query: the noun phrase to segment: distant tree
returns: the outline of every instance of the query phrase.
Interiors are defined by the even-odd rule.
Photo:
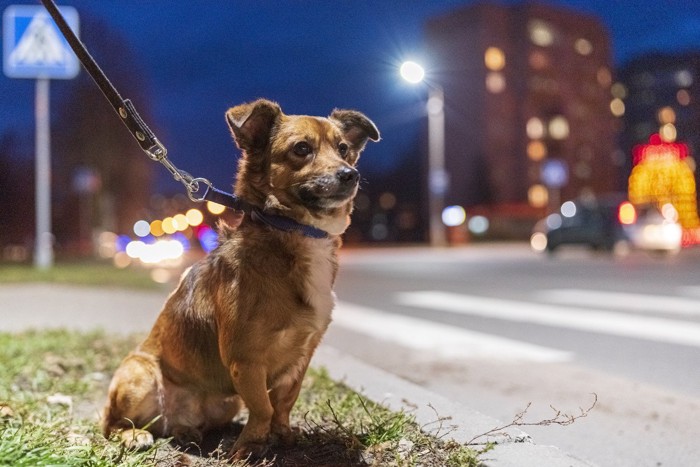
[[[55,170],[55,231],[58,241],[68,245],[82,244],[83,249],[93,229],[105,229],[123,233],[129,232],[134,222],[143,214],[152,192],[153,170],[155,166],[140,149],[89,75],[83,71],[69,85],[56,106],[52,123]],[[123,96],[132,99],[144,119],[148,120],[148,102],[140,74],[133,71],[138,69],[133,51],[129,48],[127,40],[102,22],[88,19],[83,21],[82,38],[94,57],[98,57],[100,64]]]

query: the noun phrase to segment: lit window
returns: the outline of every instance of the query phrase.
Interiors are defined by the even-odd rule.
[[[541,208],[546,207],[549,201],[548,191],[546,187],[540,184],[536,184],[531,186],[528,190],[528,201],[530,205],[537,208]]]
[[[598,71],[596,75],[597,81],[602,87],[606,88],[610,86],[612,82],[612,76],[610,70],[606,67],[601,67]]]
[[[554,41],[554,34],[552,29],[549,24],[541,20],[531,20],[528,25],[529,36],[531,41],[536,45],[543,47],[547,47],[552,45]]]
[[[492,71],[500,71],[504,68],[506,64],[506,60],[504,52],[500,48],[496,47],[489,47],[486,51],[484,57],[485,66]]]
[[[611,90],[610,90],[613,97],[621,99],[625,99],[627,96],[627,90],[624,84],[620,83],[621,82],[616,82],[611,86]]]
[[[587,56],[591,54],[593,50],[593,45],[588,39],[580,38],[575,41],[574,46],[576,52],[583,56]]]
[[[527,146],[527,154],[530,159],[534,161],[539,161],[543,159],[547,156],[547,150],[546,146],[543,142],[535,140],[536,141],[530,141]]]
[[[667,106],[660,109],[657,113],[657,119],[660,124],[665,124],[672,123],[672,124],[676,122],[676,116],[675,112],[672,107]]]
[[[681,70],[675,73],[674,79],[677,85],[684,88],[690,87],[693,83],[693,77],[692,73],[688,70]]]
[[[559,115],[554,117],[549,121],[548,130],[550,135],[553,139],[562,140],[568,138],[570,130],[568,120],[563,116]]]
[[[612,114],[616,117],[622,117],[625,113],[625,105],[622,99],[618,98],[614,98],[610,103],[610,109]]]
[[[539,50],[535,50],[529,54],[528,58],[528,62],[531,67],[536,70],[541,70],[547,68],[549,65],[549,59],[546,54]]]
[[[496,72],[491,72],[487,74],[485,83],[488,91],[495,94],[499,93],[505,90],[506,86],[506,82],[505,78],[502,73]]]
[[[540,139],[544,137],[545,133],[545,129],[542,120],[536,117],[532,117],[527,121],[526,128],[526,133],[530,139]]]
[[[663,141],[668,143],[676,141],[677,135],[677,131],[675,125],[671,123],[667,123],[662,125],[659,131],[659,134],[662,140]]]
[[[685,106],[689,105],[691,100],[690,95],[690,94],[687,90],[683,89],[682,89],[677,92],[676,97],[677,100],[680,105]]]

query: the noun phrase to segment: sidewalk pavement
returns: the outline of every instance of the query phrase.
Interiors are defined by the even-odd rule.
[[[0,332],[18,332],[28,329],[63,328],[82,331],[96,329],[122,334],[148,332],[160,310],[169,291],[143,291],[48,284],[0,284]],[[372,400],[395,410],[402,410],[415,415],[417,422],[433,433],[463,443],[504,423],[377,368],[368,365],[326,344],[321,344],[311,364],[326,367],[331,377],[343,383]],[[482,456],[486,467],[594,467],[592,463],[574,457],[553,446],[542,446],[535,444],[528,434],[514,428],[510,428],[485,439],[481,437],[478,442],[490,441],[497,443],[495,448]],[[450,417],[441,424],[436,422],[445,417]]]

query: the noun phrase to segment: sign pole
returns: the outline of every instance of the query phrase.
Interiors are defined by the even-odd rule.
[[[35,143],[35,184],[36,228],[35,243],[34,266],[39,269],[45,270],[51,268],[54,262],[53,239],[51,228],[51,164],[50,141],[50,114],[49,110],[50,94],[50,80],[46,78],[37,78],[35,92],[35,120],[36,124]]]
[[[71,79],[78,75],[80,64],[60,30],[44,7],[37,5],[10,5],[5,10],[2,17],[3,67],[4,74],[9,78],[35,79],[35,234],[34,265],[37,269],[46,270],[52,267],[54,262],[53,237],[51,226],[51,172],[49,99],[50,95],[50,79]],[[77,33],[79,22],[78,14],[76,8],[65,6],[60,9],[71,29]]]

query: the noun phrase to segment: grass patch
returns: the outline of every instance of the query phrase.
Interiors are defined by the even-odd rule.
[[[62,331],[34,331],[18,334],[0,333],[0,465],[25,466],[171,466],[180,465],[203,466],[230,466],[225,456],[243,425],[232,423],[230,428],[209,435],[197,452],[182,453],[163,439],[147,451],[139,453],[124,451],[116,442],[105,440],[99,432],[97,414],[105,399],[109,379],[123,357],[140,339],[136,337],[112,337],[99,332],[81,333]],[[266,460],[258,462],[255,466],[312,466],[316,465],[349,466],[377,465],[386,466],[478,466],[478,453],[465,447],[426,435],[410,413],[389,411],[332,380],[323,369],[310,369],[293,414],[292,423],[301,429],[297,445],[290,448],[272,447]],[[237,467],[250,465],[237,462]]]
[[[131,267],[123,269],[115,268],[111,263],[95,261],[87,261],[85,262],[60,262],[55,264],[53,268],[46,270],[38,270],[30,265],[22,264],[0,264],[0,283],[17,283],[38,282],[70,284],[93,286],[106,286],[148,289],[156,289],[161,287],[151,279],[147,269]]]

